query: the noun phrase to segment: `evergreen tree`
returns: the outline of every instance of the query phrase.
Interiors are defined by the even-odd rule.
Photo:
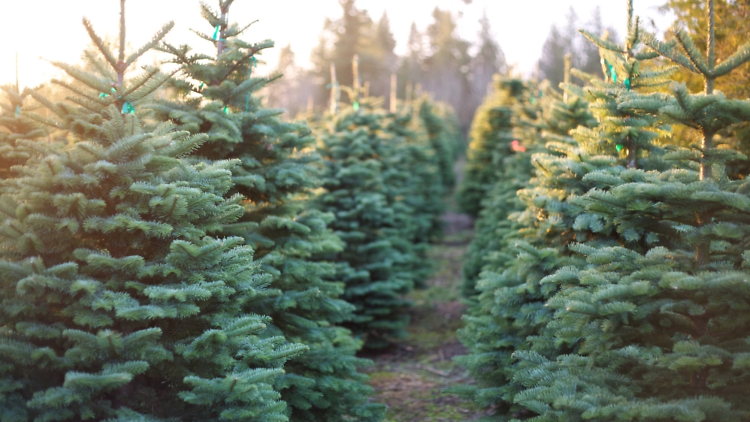
[[[716,52],[717,57],[728,57],[745,42],[746,35],[750,30],[750,3],[741,1],[716,0],[715,5],[717,22],[715,26]],[[694,34],[696,47],[702,50],[706,50],[707,26],[705,9],[706,3],[700,0],[670,0],[660,9],[674,16],[677,22],[681,22],[689,33]],[[728,99],[739,99],[750,98],[750,84],[745,83],[750,77],[750,63],[745,63],[716,82],[716,89],[724,93]],[[725,139],[730,147],[746,155],[750,154],[750,124],[737,124],[729,127],[719,134]],[[703,88],[703,81],[700,75],[681,68],[675,75],[675,81],[685,82],[690,90],[697,91]],[[675,128],[675,138],[681,140],[683,146],[687,146],[700,141],[701,132],[692,128],[679,126]],[[746,177],[750,172],[750,160],[732,160],[727,163],[727,174],[733,178]],[[667,37],[674,37],[673,33],[667,33]]]
[[[334,256],[340,265],[340,278],[346,282],[345,298],[357,307],[354,319],[347,325],[358,335],[364,338],[366,347],[377,348],[387,346],[391,340],[405,336],[408,316],[404,311],[409,303],[400,297],[413,289],[416,279],[415,269],[420,263],[410,236],[409,224],[415,212],[405,200],[403,182],[408,181],[410,169],[405,167],[405,157],[398,155],[405,139],[394,136],[394,129],[387,130],[388,120],[378,101],[372,98],[361,98],[361,89],[355,85],[349,92],[355,103],[338,113],[329,115],[319,128],[319,151],[325,160],[324,191],[317,199],[318,208],[333,213],[336,217],[331,226],[346,244],[345,249]]]
[[[708,0],[706,10],[709,16],[707,58],[699,52],[688,33],[678,28],[675,43],[663,43],[648,35],[643,41],[659,55],[704,77],[705,89],[701,94],[690,94],[685,84],[672,83],[669,95],[628,93],[622,95],[619,109],[634,116],[650,116],[666,122],[701,128],[703,144],[689,149],[677,149],[661,157],[675,167],[646,171],[639,155],[615,173],[594,172],[585,177],[597,186],[577,199],[578,204],[616,229],[622,239],[619,246],[580,244],[573,249],[588,260],[587,269],[563,269],[542,283],[565,286],[548,304],[558,311],[549,326],[558,343],[575,344],[575,353],[552,359],[530,353],[519,354],[530,366],[517,378],[529,388],[515,399],[539,415],[535,420],[642,420],[657,421],[714,419],[732,421],[747,420],[750,411],[744,396],[749,372],[745,363],[747,323],[747,225],[750,200],[747,182],[730,180],[723,171],[726,160],[739,157],[733,150],[717,148],[717,133],[734,123],[750,120],[750,101],[727,100],[722,93],[713,90],[713,82],[750,59],[750,41],[716,67],[713,46],[713,0]],[[626,84],[648,79],[647,71],[626,60],[627,66],[613,65],[614,71]],[[605,55],[635,55],[630,41],[625,48],[591,37]],[[646,145],[632,141],[627,147],[640,149]]]
[[[476,113],[469,137],[469,144],[467,152],[467,161],[464,178],[462,184],[459,188],[458,199],[459,206],[462,211],[473,216],[478,216],[481,209],[482,200],[497,179],[499,165],[506,156],[511,153],[510,145],[513,140],[512,131],[512,111],[511,106],[522,98],[526,86],[520,79],[506,79],[496,75],[491,93]]]
[[[208,163],[235,157],[242,163],[233,170],[234,186],[228,195],[239,193],[246,198],[243,215],[238,222],[222,226],[220,233],[241,236],[255,251],[255,259],[272,278],[270,287],[277,294],[256,298],[253,303],[273,319],[268,331],[307,346],[309,351],[286,365],[286,373],[277,379],[275,386],[289,406],[289,418],[294,421],[331,420],[380,420],[384,412],[383,405],[367,403],[371,388],[365,384],[367,377],[356,370],[370,362],[354,356],[361,346],[341,324],[351,318],[353,306],[341,299],[343,286],[335,276],[336,266],[322,259],[341,250],[341,241],[328,227],[332,221],[332,215],[309,209],[310,193],[321,185],[317,174],[320,158],[312,149],[314,140],[306,124],[282,122],[278,116],[284,111],[263,108],[257,92],[276,78],[251,76],[257,54],[273,46],[273,42],[248,43],[239,39],[245,28],[228,23],[226,16],[233,1],[220,1],[218,13],[203,3],[201,12],[213,29],[216,35],[198,34],[217,47],[217,57],[191,54],[189,46],[177,47],[165,44],[164,48],[174,55],[174,62],[180,65],[187,78],[173,81],[174,89],[184,97],[174,101],[161,101],[151,106],[159,120],[175,119],[178,128],[208,135],[208,141],[192,155]]]
[[[479,22],[480,29],[478,35],[478,51],[472,59],[471,69],[472,79],[472,91],[481,94],[483,98],[491,82],[496,73],[507,74],[507,68],[504,54],[500,46],[494,38],[491,28],[489,18],[485,10]]]
[[[542,55],[539,62],[540,70],[544,78],[550,81],[552,87],[557,88],[563,81],[565,56],[570,55],[573,67],[588,74],[597,74],[600,67],[600,58],[598,48],[589,42],[578,32],[579,19],[572,6],[566,17],[567,22],[565,27],[552,26],[542,49]],[[590,20],[584,23],[583,27],[590,33],[601,34],[605,31],[599,6],[593,12]],[[616,30],[607,28],[610,40],[617,40]]]
[[[160,41],[172,25],[165,26],[148,45],[125,57],[124,1],[121,1],[119,52],[110,51],[85,19],[84,25],[103,56],[96,63],[102,72],[92,73],[61,63],[56,64],[87,88],[73,91],[75,105],[51,103],[36,93],[30,94],[52,109],[53,118],[35,117],[66,132],[74,143],[64,148],[50,148],[43,157],[30,159],[17,176],[6,180],[0,204],[4,222],[0,231],[0,283],[2,342],[0,350],[2,395],[0,409],[4,421],[51,420],[216,420],[281,421],[285,406],[272,384],[283,373],[282,364],[306,347],[289,343],[282,336],[261,336],[270,320],[247,305],[255,296],[265,294],[268,278],[260,275],[242,238],[214,238],[206,235],[242,215],[239,195],[226,199],[222,196],[231,186],[231,169],[238,163],[229,161],[193,165],[180,158],[200,145],[206,136],[173,131],[169,123],[145,132],[134,108],[163,82],[152,68],[136,78],[125,79],[125,72],[136,59]]]
[[[455,173],[453,167],[461,152],[463,144],[455,113],[445,104],[436,103],[432,99],[425,95],[414,103],[422,126],[425,128],[431,147],[434,151],[439,177],[444,191],[449,192],[455,187]]]
[[[512,212],[522,209],[523,205],[517,197],[516,192],[527,184],[532,172],[531,155],[544,145],[538,133],[541,122],[541,102],[535,96],[539,95],[530,83],[523,83],[518,80],[499,80],[498,88],[503,89],[514,83],[521,83],[521,91],[514,97],[514,101],[506,107],[497,107],[493,111],[499,115],[505,113],[506,121],[499,118],[495,122],[500,127],[490,129],[485,126],[487,122],[477,116],[475,131],[489,137],[485,142],[494,142],[497,155],[493,178],[481,202],[481,210],[475,225],[475,236],[468,249],[462,270],[464,277],[462,292],[466,298],[476,295],[475,283],[488,257],[493,253],[499,251],[502,243],[502,232],[510,230],[511,224],[508,218]],[[471,190],[463,190],[467,198]],[[467,182],[464,186],[468,188],[473,187]],[[489,172],[489,168],[482,171]]]
[[[461,38],[457,32],[457,20],[452,11],[436,7],[432,13],[433,20],[427,27],[425,32],[429,53],[425,58],[423,63],[424,69],[420,83],[425,91],[431,92],[436,100],[448,103],[456,110],[460,121],[468,126],[478,102],[472,106],[471,86],[469,79],[469,74],[472,58],[469,50],[472,44]]]
[[[441,237],[443,228],[441,217],[445,209],[445,188],[441,175],[441,150],[436,149],[434,140],[420,115],[416,114],[412,107],[405,107],[385,115],[385,130],[394,146],[393,154],[387,163],[396,171],[387,171],[394,177],[386,177],[385,184],[391,187],[390,192],[396,207],[403,201],[403,209],[395,208],[398,226],[403,227],[402,237],[410,242],[417,259],[413,263],[412,271],[414,275],[415,287],[424,287],[424,283],[432,273],[433,267],[429,262],[427,253],[431,246],[431,242]],[[446,129],[441,122],[437,128],[441,136],[447,135]],[[423,111],[429,100],[425,98],[419,111]]]
[[[524,390],[528,384],[526,377],[534,373],[536,361],[570,353],[575,347],[575,342],[554,341],[555,334],[566,329],[550,322],[554,313],[545,304],[558,289],[557,285],[547,282],[545,277],[562,268],[571,272],[586,265],[585,261],[567,248],[573,242],[610,246],[627,241],[611,225],[576,202],[577,197],[598,186],[598,182],[587,177],[594,172],[604,175],[616,174],[634,164],[647,168],[659,168],[665,164],[656,158],[663,151],[652,142],[660,134],[650,129],[655,119],[618,108],[631,89],[646,89],[664,82],[668,70],[647,70],[639,61],[653,56],[633,52],[633,46],[639,42],[637,24],[631,20],[627,49],[631,54],[605,54],[607,62],[619,76],[603,81],[577,71],[592,85],[584,91],[569,83],[563,85],[565,96],[550,103],[544,116],[549,120],[544,126],[548,152],[532,157],[538,173],[529,186],[518,194],[526,209],[511,216],[517,230],[501,242],[498,254],[488,256],[484,272],[477,284],[480,294],[461,336],[471,353],[460,359],[481,382],[479,388],[462,390],[484,404],[497,406],[499,412],[492,420],[525,419],[539,411]],[[593,113],[599,123],[594,122],[589,112]]]
[[[32,147],[23,143],[36,140],[46,134],[43,128],[21,115],[24,113],[24,102],[29,96],[28,91],[21,92],[18,85],[0,87],[5,94],[6,102],[0,104],[0,152],[0,181],[13,177],[14,173],[12,166],[25,164],[36,153]]]
[[[342,16],[333,20],[327,20],[319,44],[314,50],[311,56],[315,76],[324,81],[320,89],[331,83],[329,68],[332,62],[338,71],[337,82],[343,86],[352,86],[354,78],[351,68],[351,58],[356,54],[360,57],[359,76],[364,81],[371,81],[371,92],[375,95],[387,96],[389,77],[396,67],[394,50],[395,44],[387,15],[384,15],[376,24],[367,11],[358,7],[355,0],[339,0],[342,10]]]
[[[398,86],[397,93],[399,97],[405,98],[408,103],[414,98],[412,92],[414,84],[423,80],[424,67],[424,60],[427,54],[426,47],[424,44],[424,36],[419,30],[414,22],[412,22],[406,46],[406,55],[401,58],[397,72],[398,77],[398,81],[404,81],[404,83]]]

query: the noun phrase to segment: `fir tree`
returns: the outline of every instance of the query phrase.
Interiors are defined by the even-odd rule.
[[[689,149],[678,149],[661,157],[675,167],[645,171],[639,157],[628,161],[629,168],[605,175],[597,171],[585,177],[598,186],[576,200],[585,210],[611,224],[623,238],[620,246],[577,245],[573,248],[588,260],[589,266],[583,270],[564,269],[542,282],[567,286],[548,302],[558,313],[549,327],[557,332],[557,341],[576,345],[575,353],[550,360],[532,353],[522,355],[531,367],[517,377],[530,388],[515,399],[539,415],[535,420],[706,420],[746,421],[750,411],[744,396],[749,373],[745,361],[747,354],[747,241],[750,186],[744,181],[731,181],[723,170],[727,159],[736,159],[739,154],[729,149],[717,148],[715,134],[733,124],[750,119],[750,101],[728,100],[713,88],[713,82],[750,59],[750,42],[716,67],[713,49],[713,0],[706,2],[709,19],[709,37],[706,58],[696,49],[691,37],[682,29],[676,30],[676,41],[668,44],[646,35],[644,42],[659,55],[704,77],[705,92],[691,95],[683,84],[672,83],[669,95],[626,93],[618,108],[633,115],[650,115],[668,123],[697,127],[703,132],[703,144]],[[592,40],[607,54],[633,54],[631,43],[625,49],[596,38]],[[628,75],[616,66],[615,73],[634,82],[647,78],[643,69]]]
[[[222,227],[220,233],[241,236],[255,251],[255,259],[272,278],[270,287],[278,294],[254,299],[262,313],[273,318],[268,331],[306,345],[310,350],[285,366],[286,374],[280,377],[275,385],[289,405],[289,416],[292,421],[331,420],[380,420],[384,412],[384,406],[367,402],[372,389],[365,384],[367,377],[356,369],[370,362],[354,356],[362,344],[339,324],[350,319],[354,307],[342,299],[343,285],[335,276],[336,267],[323,259],[342,250],[341,240],[327,227],[332,223],[332,215],[310,209],[308,202],[312,191],[320,186],[317,173],[321,158],[312,150],[314,140],[306,124],[285,122],[280,119],[283,110],[263,109],[258,91],[277,78],[252,76],[258,54],[274,45],[271,41],[249,43],[238,39],[245,29],[228,22],[226,16],[233,1],[220,1],[218,13],[203,3],[202,14],[214,30],[215,36],[198,33],[218,48],[216,57],[192,54],[188,46],[164,46],[188,78],[173,81],[174,90],[185,99],[159,102],[151,106],[160,120],[175,119],[181,129],[208,135],[208,141],[192,155],[209,163],[230,158],[240,159],[242,164],[233,170],[234,186],[228,194],[238,193],[246,198],[244,215],[236,222]]]
[[[539,135],[539,126],[541,122],[541,103],[537,97],[542,91],[536,92],[530,83],[525,83],[515,79],[504,79],[497,77],[495,91],[487,100],[488,105],[495,103],[510,91],[518,90],[510,103],[504,106],[496,106],[490,109],[489,115],[494,115],[493,124],[478,115],[472,130],[478,140],[481,136],[487,144],[492,144],[494,156],[490,168],[478,169],[476,160],[467,172],[467,180],[471,174],[476,178],[478,171],[483,172],[480,176],[490,180],[486,192],[479,197],[481,191],[474,181],[465,181],[462,200],[466,203],[473,197],[481,201],[482,207],[475,225],[475,236],[468,249],[462,270],[464,275],[462,290],[465,297],[471,297],[476,294],[475,283],[489,255],[499,250],[502,243],[502,233],[512,229],[508,218],[511,213],[523,208],[523,204],[518,200],[516,192],[525,186],[532,174],[531,155],[543,146]]]
[[[475,115],[469,136],[469,144],[467,152],[467,163],[463,181],[458,193],[458,203],[462,211],[475,217],[479,215],[482,200],[497,179],[498,168],[503,159],[512,152],[510,147],[513,137],[511,132],[512,124],[512,112],[511,105],[522,98],[525,88],[524,83],[517,79],[506,79],[496,76],[492,92],[486,99]]]
[[[612,53],[606,56],[607,75],[615,76],[603,81],[580,72],[575,73],[591,82],[585,91],[568,83],[563,85],[565,96],[548,104],[544,136],[548,141],[547,152],[535,155],[533,159],[537,174],[528,188],[518,193],[526,209],[512,216],[517,231],[502,242],[499,254],[488,257],[484,273],[477,284],[481,295],[461,336],[472,352],[462,360],[482,382],[483,387],[468,392],[485,404],[498,406],[501,414],[496,415],[497,421],[509,416],[524,418],[533,415],[537,408],[515,404],[524,396],[524,376],[533,372],[536,362],[530,357],[547,358],[570,352],[576,342],[554,342],[554,333],[565,328],[549,324],[554,313],[544,304],[558,290],[555,284],[545,282],[545,277],[562,268],[572,271],[585,266],[583,259],[567,249],[575,241],[598,245],[614,245],[623,241],[611,225],[576,202],[576,198],[600,184],[586,176],[595,172],[606,175],[619,173],[634,162],[646,168],[663,167],[663,162],[654,158],[663,151],[652,141],[660,135],[650,128],[655,119],[620,109],[619,105],[632,89],[645,89],[663,84],[670,69],[643,70],[641,61],[654,55],[635,53],[629,55]],[[631,20],[627,51],[639,42],[638,23]],[[592,121],[591,112],[599,122]]]
[[[24,105],[25,100],[30,96],[28,91],[21,92],[18,85],[0,87],[5,94],[6,102],[0,104],[0,152],[0,181],[12,177],[14,173],[11,167],[25,164],[27,160],[36,154],[33,148],[23,144],[28,141],[33,141],[47,134],[38,124],[22,115],[26,111]]]
[[[319,131],[319,150],[324,159],[324,192],[317,199],[318,208],[334,214],[333,228],[346,244],[343,251],[334,256],[340,265],[340,278],[346,282],[345,298],[357,307],[354,319],[346,325],[366,341],[366,347],[377,348],[387,346],[392,339],[404,337],[408,316],[404,311],[409,303],[400,297],[414,288],[415,280],[414,270],[419,261],[409,234],[409,228],[404,226],[415,213],[405,201],[403,187],[398,184],[408,180],[408,169],[403,166],[404,158],[396,154],[405,139],[393,136],[393,130],[386,130],[387,118],[378,101],[371,98],[361,98],[362,89],[356,84],[348,90],[353,103],[343,111],[332,113],[322,122]],[[338,109],[338,84],[332,85],[332,112]],[[355,83],[359,79],[355,70]]]
[[[74,142],[66,148],[50,148],[43,157],[30,159],[16,177],[6,180],[0,206],[4,221],[1,231],[0,280],[2,343],[0,354],[3,391],[0,410],[4,421],[49,420],[218,420],[283,421],[285,404],[272,385],[283,372],[283,363],[306,347],[289,343],[281,336],[261,336],[271,319],[258,314],[248,305],[255,296],[265,294],[268,278],[259,274],[241,237],[213,238],[206,235],[243,214],[239,196],[223,198],[232,185],[231,170],[237,163],[229,161],[193,165],[180,158],[199,146],[206,136],[173,131],[169,123],[145,132],[134,108],[160,85],[154,68],[133,79],[124,78],[130,64],[162,39],[172,24],[165,26],[150,43],[126,58],[125,52],[124,1],[121,1],[120,40],[117,55],[107,48],[85,19],[84,25],[102,54],[100,73],[94,75],[72,65],[57,65],[86,87],[73,91],[72,104],[50,103],[35,92],[31,95],[52,109],[52,118],[34,117],[64,131]]]
[[[427,253],[433,241],[442,235],[442,223],[441,219],[445,206],[443,200],[445,191],[440,175],[438,154],[419,116],[415,116],[411,107],[402,110],[387,114],[384,119],[386,137],[390,137],[394,148],[387,162],[387,168],[393,170],[386,170],[384,183],[392,188],[389,191],[396,215],[396,225],[403,228],[401,238],[410,243],[401,249],[412,248],[415,259],[412,263],[412,272],[416,287],[422,287],[433,271],[433,266],[429,264]]]
[[[414,106],[416,109],[429,138],[432,149],[434,149],[440,177],[444,191],[451,191],[455,185],[455,173],[453,167],[458,157],[463,151],[463,142],[461,138],[459,123],[456,114],[445,104],[437,103],[426,96],[417,100]]]

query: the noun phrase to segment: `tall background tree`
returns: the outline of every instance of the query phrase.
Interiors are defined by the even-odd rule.
[[[607,31],[609,40],[617,42],[617,32],[611,28],[604,28],[599,7],[594,10],[589,20],[582,25],[576,11],[571,7],[566,17],[566,24],[563,28],[553,24],[542,50],[542,54],[539,63],[539,69],[543,78],[548,80],[553,88],[559,89],[559,84],[564,80],[565,55],[570,54],[572,67],[587,73],[597,75],[601,75],[601,64],[598,48],[586,40],[578,30],[582,27],[589,32],[600,36]]]

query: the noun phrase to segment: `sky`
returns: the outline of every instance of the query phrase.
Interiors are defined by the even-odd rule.
[[[431,12],[436,7],[453,10],[459,17],[459,34],[465,39],[474,40],[479,28],[478,21],[485,10],[489,17],[494,35],[504,52],[507,62],[523,73],[531,74],[552,24],[565,26],[567,11],[573,6],[582,22],[588,20],[593,10],[599,5],[605,26],[612,26],[622,34],[625,30],[625,0],[473,0],[468,6],[463,0],[357,0],[358,7],[367,10],[376,21],[386,10],[397,42],[396,52],[403,54],[411,23],[415,22],[421,31],[431,22]],[[37,85],[55,76],[56,71],[49,61],[77,62],[89,39],[80,19],[87,17],[101,36],[115,36],[118,32],[119,0],[26,0],[22,1],[0,0],[4,17],[0,32],[0,84],[12,83],[15,78],[15,57],[18,53],[20,87]],[[262,58],[268,65],[268,69],[275,68],[280,47],[290,44],[295,53],[298,65],[308,66],[310,53],[318,41],[325,17],[337,18],[342,12],[337,0],[236,0],[230,11],[230,21],[248,23],[258,20],[246,33],[243,39],[253,42],[269,39],[274,40],[277,48],[267,50]],[[197,38],[189,29],[195,29],[208,33],[213,33],[199,14],[199,0],[126,0],[127,38],[134,49],[147,42],[164,23],[173,20],[176,26],[166,38],[172,44],[189,44],[200,51],[211,52],[211,45]],[[647,21],[653,19],[657,28],[663,31],[673,20],[656,9],[667,0],[635,0],[635,12]],[[208,0],[209,6],[219,2]]]

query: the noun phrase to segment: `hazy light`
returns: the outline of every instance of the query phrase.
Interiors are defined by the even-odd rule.
[[[358,6],[369,11],[376,21],[386,9],[397,41],[397,52],[403,53],[412,20],[422,31],[429,23],[435,6],[460,13],[459,34],[473,41],[478,30],[478,21],[485,8],[492,23],[492,27],[509,63],[516,63],[522,72],[529,73],[533,68],[552,24],[565,25],[565,17],[570,5],[574,6],[581,21],[586,21],[595,7],[600,6],[604,23],[624,33],[624,1],[616,0],[474,0],[469,6],[458,0],[358,0]],[[32,86],[49,79],[56,73],[55,68],[39,57],[52,61],[76,62],[89,40],[81,22],[83,16],[88,17],[102,37],[117,35],[119,0],[26,0],[22,2],[3,2],[4,23],[0,30],[3,41],[0,45],[0,83],[11,83],[15,78],[14,56],[18,51],[21,86]],[[262,2],[250,0],[236,0],[230,12],[230,20],[244,23],[259,20],[245,35],[247,41],[273,39],[279,47],[290,43],[300,65],[309,66],[309,54],[316,44],[326,16],[336,17],[341,13],[337,0],[278,0]],[[210,52],[210,45],[196,37],[188,28],[193,28],[210,33],[199,13],[198,0],[127,0],[128,39],[134,48],[143,44],[167,21],[174,20],[177,25],[167,39],[174,44],[188,43],[199,51]],[[636,13],[656,21],[658,27],[663,28],[671,21],[654,9],[665,0],[635,0]],[[263,58],[271,67],[276,67],[278,47],[268,52]]]

